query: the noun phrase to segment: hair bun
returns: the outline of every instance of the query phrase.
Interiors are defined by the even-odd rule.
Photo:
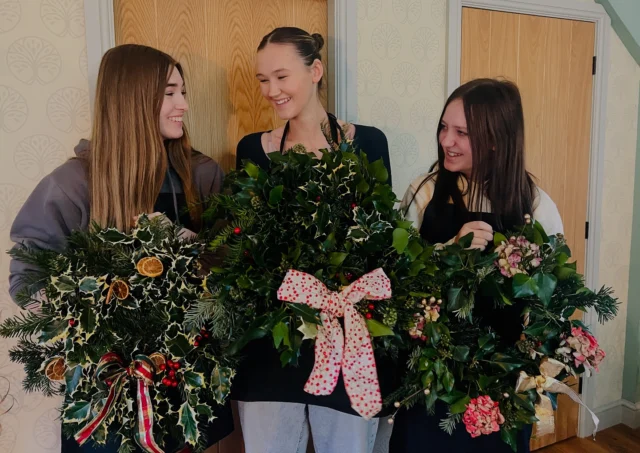
[[[325,42],[324,39],[321,34],[317,33],[313,33],[311,36],[315,42],[316,44],[316,50],[319,52],[323,47]]]

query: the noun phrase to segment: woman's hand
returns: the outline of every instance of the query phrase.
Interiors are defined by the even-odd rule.
[[[473,232],[473,238],[470,247],[468,248],[473,249],[485,250],[489,242],[493,240],[493,229],[488,223],[481,221],[475,221],[464,224],[456,236],[454,240],[456,244],[463,237]]]
[[[198,235],[196,233],[186,228],[182,228],[178,233],[178,237],[182,240],[189,240],[194,238]],[[156,217],[161,217],[160,223],[164,225],[168,225],[172,224],[171,220],[164,214],[159,212],[155,212],[150,214],[147,214],[147,218],[150,220]],[[137,223],[139,216],[135,216],[135,222]]]

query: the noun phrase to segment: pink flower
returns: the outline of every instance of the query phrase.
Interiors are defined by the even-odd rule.
[[[470,400],[466,407],[466,410],[463,416],[463,422],[468,433],[474,438],[484,434],[487,435],[500,430],[499,425],[503,424],[505,420],[500,411],[498,402],[494,402],[487,394]]]
[[[562,341],[561,346],[569,345],[571,353],[565,352],[566,347],[559,349],[560,353],[566,358],[572,358],[575,367],[579,367],[583,364],[586,369],[595,368],[597,371],[599,365],[606,355],[604,351],[600,347],[595,337],[580,327],[572,327],[571,331],[571,335]]]
[[[502,275],[509,278],[521,273],[526,274],[530,271],[540,266],[542,259],[540,256],[540,249],[538,245],[530,242],[523,236],[516,237],[512,236],[507,242],[503,241],[494,251],[499,255],[495,265],[499,268]]]

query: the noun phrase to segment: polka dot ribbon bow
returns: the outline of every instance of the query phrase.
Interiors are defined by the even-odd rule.
[[[363,299],[372,300],[381,300],[390,298],[392,294],[390,281],[382,269],[378,268],[358,279],[340,292],[333,292],[327,289],[325,285],[313,276],[296,270],[289,270],[278,292],[278,299],[286,302],[301,303],[320,310],[322,325],[318,329],[315,345],[315,365],[304,389],[307,393],[318,395],[330,395],[336,387],[341,369],[343,376],[346,392],[349,396],[352,408],[367,420],[376,415],[382,409],[382,402],[373,350],[369,333],[364,319],[353,305]],[[344,332],[337,319],[344,316]]]

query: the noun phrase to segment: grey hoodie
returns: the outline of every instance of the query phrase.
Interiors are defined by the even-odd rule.
[[[19,212],[10,230],[10,239],[17,244],[23,244],[29,247],[62,251],[65,245],[67,236],[74,230],[87,230],[89,225],[90,217],[88,180],[83,159],[70,159],[44,178],[35,188]],[[220,192],[225,174],[214,160],[194,150],[192,158],[192,177],[201,200],[213,193]],[[22,286],[22,276],[35,267],[12,258],[10,264],[9,291],[14,301]],[[87,155],[90,143],[86,140],[81,140],[74,150],[79,158]],[[173,170],[169,169],[163,188],[169,186],[175,196],[176,190],[181,188],[179,184],[174,184],[172,177]]]

